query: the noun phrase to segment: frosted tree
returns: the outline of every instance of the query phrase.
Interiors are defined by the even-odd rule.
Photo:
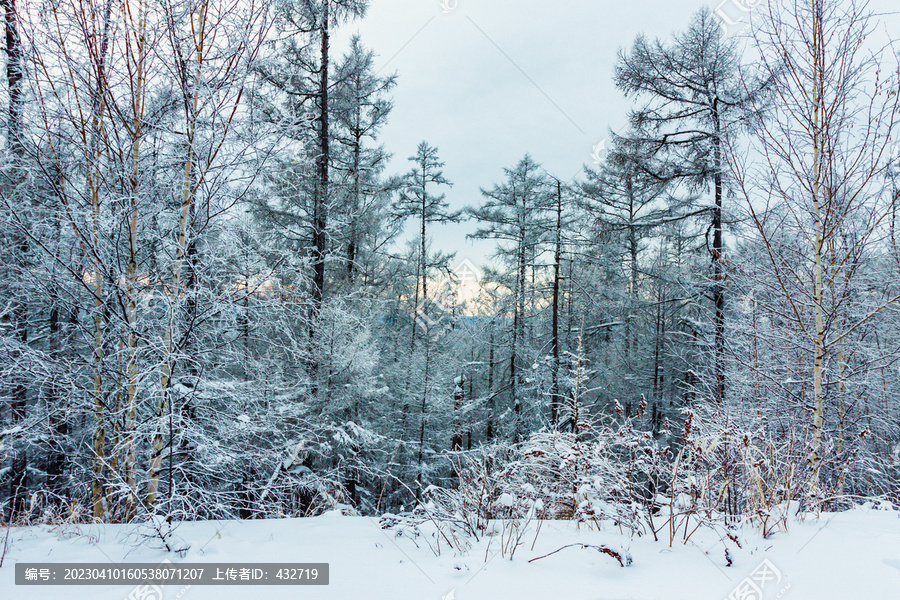
[[[341,24],[365,16],[368,0],[292,0],[279,5],[275,28],[282,33],[278,54],[267,61],[261,62],[258,68],[269,89],[274,89],[280,97],[268,108],[268,116],[290,140],[301,142],[305,161],[313,165],[314,175],[302,184],[302,193],[308,195],[309,243],[311,275],[311,308],[309,318],[310,347],[315,344],[316,325],[326,292],[326,258],[328,254],[328,218],[336,200],[330,189],[332,163],[332,126],[334,111],[331,100],[333,81],[331,38],[333,28]],[[313,396],[318,392],[318,364],[312,351],[308,368]]]
[[[741,85],[738,75],[739,56],[736,40],[725,35],[720,24],[707,7],[695,14],[686,31],[675,35],[671,43],[647,40],[643,35],[636,39],[630,52],[620,52],[615,73],[615,84],[629,97],[645,103],[630,113],[630,121],[636,137],[649,145],[648,153],[656,159],[658,167],[650,172],[662,181],[682,181],[695,188],[713,186],[713,196],[709,211],[712,236],[710,250],[712,265],[711,292],[714,311],[713,334],[714,397],[719,403],[725,399],[725,333],[727,256],[725,252],[723,204],[726,190],[727,150],[758,84]]]
[[[553,200],[546,172],[527,154],[515,167],[505,169],[506,181],[489,189],[481,189],[484,200],[481,205],[468,209],[469,216],[479,222],[480,227],[470,236],[475,239],[491,239],[500,242],[495,255],[511,273],[510,300],[512,316],[509,334],[509,357],[506,386],[513,410],[513,440],[519,442],[525,434],[521,388],[525,337],[525,332],[528,267],[533,267],[549,228],[547,222]]]
[[[622,303],[623,338],[622,343],[622,370],[628,374],[628,395],[640,395],[641,385],[635,374],[648,362],[638,352],[640,323],[637,318],[646,312],[642,305],[650,303],[645,288],[649,270],[640,260],[649,248],[652,238],[663,224],[685,217],[678,208],[671,206],[667,195],[669,184],[648,173],[654,167],[647,157],[647,145],[626,137],[618,138],[604,165],[596,169],[586,169],[586,180],[582,186],[583,196],[582,205],[591,217],[592,226],[601,229],[605,235],[591,238],[598,241],[611,242],[619,251],[612,259],[624,266],[625,288]]]
[[[432,190],[437,186],[451,186],[452,184],[443,174],[444,162],[439,159],[437,148],[424,141],[418,145],[415,154],[408,158],[414,167],[404,176],[393,210],[398,219],[409,219],[414,223],[417,231],[416,252],[415,288],[413,302],[415,321],[411,330],[411,355],[415,352],[419,329],[422,329],[423,360],[422,379],[416,384],[422,386],[418,393],[420,398],[419,417],[419,437],[417,461],[418,467],[417,482],[421,482],[430,389],[433,385],[431,336],[429,311],[433,310],[428,295],[428,285],[429,273],[449,260],[450,256],[429,253],[429,227],[437,224],[458,221],[460,213],[449,209],[444,193],[434,194]],[[409,411],[404,407],[404,414]]]
[[[811,501],[820,497],[820,474],[828,456],[826,410],[833,398],[836,402],[838,447],[843,443],[849,379],[854,371],[861,375],[878,362],[879,349],[868,349],[869,357],[851,359],[850,347],[881,312],[897,303],[896,286],[874,284],[873,257],[884,251],[895,200],[885,178],[900,108],[897,92],[897,61],[888,51],[869,51],[864,44],[877,25],[865,2],[814,1],[808,4],[774,1],[764,6],[763,22],[753,35],[761,57],[760,69],[774,82],[769,102],[755,104],[761,119],[752,143],[764,160],[759,168],[742,173],[744,165],[735,163],[733,169],[741,184],[747,210],[760,241],[764,244],[768,271],[778,288],[768,309],[793,328],[801,369],[811,380],[811,394],[801,393],[801,403],[809,408],[809,444],[806,460],[809,474],[806,493]]]
[[[403,178],[399,196],[394,205],[394,214],[401,219],[410,219],[415,223],[418,241],[416,275],[416,286],[413,305],[417,308],[428,301],[428,282],[429,272],[435,268],[444,264],[449,257],[438,255],[429,257],[428,246],[430,238],[429,229],[432,225],[459,221],[460,212],[450,210],[444,193],[433,194],[432,189],[436,186],[453,186],[443,173],[444,162],[439,159],[437,148],[424,141],[418,145],[415,154],[408,158],[415,165]],[[417,335],[413,329],[413,342]]]
[[[26,214],[25,208],[28,201],[25,191],[25,148],[23,142],[23,77],[24,59],[18,21],[18,14],[15,0],[4,0],[0,6],[4,10],[6,64],[5,75],[8,98],[5,133],[7,154],[2,184],[5,196],[13,198],[22,214]],[[8,285],[2,296],[8,307],[4,312],[3,319],[10,331],[10,348],[18,345],[18,352],[9,352],[14,355],[22,355],[28,343],[28,307],[21,290],[16,290],[14,285]],[[21,427],[26,417],[28,388],[22,373],[9,373],[3,378],[9,387],[11,428]],[[10,474],[10,509],[12,514],[17,508],[17,501],[24,499],[28,461],[24,444],[16,447]],[[14,226],[4,231],[3,242],[12,252],[13,262],[5,270],[5,280],[16,281],[15,262],[23,263],[29,260],[29,243],[19,226]]]
[[[396,233],[390,226],[389,201],[399,182],[394,178],[385,179],[382,175],[390,156],[383,146],[376,145],[379,134],[390,115],[393,105],[389,95],[396,84],[396,75],[380,76],[374,70],[375,53],[364,47],[358,36],[353,36],[349,49],[335,68],[334,109],[335,170],[338,176],[337,185],[344,200],[337,208],[337,224],[333,234],[341,239],[343,257],[347,282],[353,287],[360,275],[371,284],[376,261],[373,255]]]

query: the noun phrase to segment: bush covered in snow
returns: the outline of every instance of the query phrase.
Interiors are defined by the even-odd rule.
[[[555,430],[536,432],[520,444],[496,444],[449,455],[456,486],[428,486],[414,512],[405,517],[385,516],[383,526],[421,535],[423,523],[430,523],[431,537],[458,548],[460,539],[475,538],[490,532],[496,521],[524,523],[549,519],[573,520],[599,528],[611,525],[633,536],[651,535],[668,543],[687,542],[701,526],[719,531],[722,538],[741,523],[752,523],[765,537],[775,531],[787,529],[790,518],[795,512],[817,508],[804,493],[810,476],[795,444],[777,442],[756,431],[745,431],[714,416],[688,412],[681,431],[672,435],[666,422],[661,436],[642,429],[643,404],[635,417],[580,424],[576,433]],[[838,491],[821,489],[821,494],[834,494]]]

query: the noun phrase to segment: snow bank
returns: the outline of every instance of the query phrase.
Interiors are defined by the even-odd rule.
[[[790,532],[764,539],[752,530],[738,531],[735,542],[710,530],[699,530],[686,546],[643,538],[630,539],[614,529],[599,531],[565,520],[532,524],[512,562],[499,554],[500,540],[487,536],[475,542],[464,556],[445,550],[437,557],[422,540],[398,537],[393,529],[382,530],[376,518],[330,516],[307,519],[184,523],[175,533],[191,547],[183,557],[168,555],[173,562],[330,562],[330,584],[326,587],[166,587],[163,599],[131,595],[134,586],[104,587],[23,587],[14,585],[14,562],[161,562],[167,555],[146,543],[135,548],[136,526],[108,525],[62,529],[49,527],[15,528],[10,531],[10,547],[0,574],[0,598],[7,600],[185,600],[330,599],[341,600],[544,599],[721,600],[762,572],[765,583],[761,600],[895,598],[900,591],[900,519],[895,511],[867,507],[792,523]],[[592,549],[572,547],[532,562],[528,562],[572,543],[627,548],[635,562],[624,569],[615,560]],[[727,567],[726,546],[732,565]]]

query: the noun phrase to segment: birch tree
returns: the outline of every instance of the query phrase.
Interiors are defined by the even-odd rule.
[[[766,250],[768,265],[780,291],[779,300],[802,339],[803,365],[811,382],[811,397],[803,408],[808,411],[807,492],[809,501],[819,500],[821,471],[831,452],[827,439],[826,411],[831,398],[838,397],[840,415],[846,378],[845,346],[880,312],[894,305],[899,296],[888,286],[857,286],[869,255],[882,244],[895,201],[884,178],[899,108],[896,58],[886,49],[870,49],[877,23],[865,2],[773,0],[762,7],[763,23],[754,34],[764,74],[774,82],[771,102],[755,104],[761,117],[753,147],[763,158],[762,167],[745,171],[742,164],[731,165],[743,192],[746,210]],[[794,233],[794,250],[783,242],[785,228]]]
[[[255,150],[253,139],[234,140],[243,94],[250,84],[249,74],[269,30],[268,8],[252,3],[248,5],[227,0],[198,0],[181,5],[168,4],[162,16],[166,25],[172,70],[178,85],[175,98],[180,109],[180,128],[184,133],[181,157],[177,160],[182,176],[177,186],[178,209],[167,306],[167,322],[163,333],[159,399],[156,405],[157,430],[154,435],[149,463],[145,506],[152,511],[157,501],[165,437],[164,416],[172,414],[174,406],[173,388],[175,370],[180,359],[189,373],[193,370],[191,352],[191,329],[196,323],[198,288],[197,254],[200,236],[212,218],[227,211],[246,190],[255,168],[250,166],[245,180],[233,178],[229,170],[238,167],[247,168],[247,155]],[[182,15],[188,17],[187,28],[180,24]],[[182,406],[178,413],[189,414],[191,409]]]

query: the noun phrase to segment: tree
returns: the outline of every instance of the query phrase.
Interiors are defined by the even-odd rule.
[[[546,220],[554,198],[549,192],[548,180],[541,167],[527,154],[514,168],[504,169],[507,179],[504,183],[495,185],[490,190],[481,189],[485,200],[480,206],[467,209],[470,216],[484,225],[469,236],[475,239],[492,239],[501,242],[495,254],[513,274],[511,288],[512,320],[510,330],[510,350],[507,386],[514,415],[513,441],[519,442],[525,434],[520,386],[526,313],[526,276],[529,265],[534,268],[540,245],[543,241],[548,230]]]
[[[330,84],[330,45],[331,27],[345,21],[364,16],[368,6],[368,0],[301,0],[288,4],[283,14],[285,22],[293,25],[296,32],[313,33],[319,37],[318,64],[311,69],[316,80],[314,92],[317,154],[315,158],[316,172],[316,184],[313,191],[313,243],[314,251],[313,272],[313,293],[314,315],[321,303],[325,290],[325,271],[329,190],[329,169],[331,162],[330,137],[331,108],[329,102]]]
[[[761,56],[760,69],[773,81],[770,102],[759,101],[754,105],[760,117],[753,147],[764,159],[760,168],[744,172],[743,165],[733,161],[732,169],[739,181],[749,216],[768,258],[768,267],[780,293],[775,296],[785,310],[770,309],[783,322],[791,323],[812,382],[809,444],[806,459],[809,472],[807,487],[808,500],[815,501],[821,495],[820,478],[826,451],[826,409],[829,398],[837,394],[840,435],[843,440],[845,390],[848,376],[847,347],[879,313],[899,300],[896,289],[860,282],[893,214],[895,201],[884,177],[900,107],[896,62],[883,52],[870,53],[863,45],[875,28],[867,3],[817,0],[804,4],[773,0],[764,7],[764,22],[753,34]],[[885,61],[890,61],[891,76],[884,77]],[[865,372],[867,367],[856,365],[857,373]]]
[[[550,400],[551,407],[550,424],[553,429],[558,427],[562,399],[559,380],[561,367],[560,356],[560,346],[559,323],[561,283],[561,274],[563,246],[563,209],[564,205],[561,181],[556,180],[556,220],[554,232],[553,279],[551,325],[551,377]]]
[[[583,196],[582,205],[593,217],[593,226],[602,229],[603,236],[595,236],[594,241],[612,242],[611,255],[604,253],[604,258],[616,261],[611,267],[622,264],[625,268],[625,288],[622,299],[623,344],[621,369],[630,396],[639,396],[642,388],[634,372],[649,365],[643,356],[638,355],[638,316],[646,311],[642,305],[649,304],[646,291],[642,302],[641,297],[648,271],[647,267],[641,265],[641,257],[652,243],[650,238],[664,225],[693,215],[675,204],[666,194],[671,184],[653,175],[655,167],[648,155],[647,145],[629,136],[616,138],[615,145],[602,166],[596,170],[586,169],[586,180],[582,185]],[[645,386],[650,383],[648,376]]]
[[[225,158],[220,153],[223,146],[234,138],[235,117],[240,107],[244,91],[249,85],[249,69],[266,37],[269,25],[265,8],[253,7],[236,8],[210,0],[203,0],[196,8],[189,32],[177,26],[173,7],[165,14],[171,51],[178,83],[177,101],[182,110],[181,115],[185,136],[182,156],[178,163],[183,175],[180,185],[180,201],[173,262],[171,268],[172,299],[169,303],[168,324],[164,333],[159,402],[156,407],[156,416],[161,422],[167,411],[171,414],[175,405],[172,397],[173,375],[179,357],[187,356],[186,364],[189,375],[197,375],[196,363],[191,354],[191,330],[198,318],[198,256],[201,234],[209,225],[210,215],[220,215],[236,202],[248,185],[222,177],[223,167],[242,163],[255,141],[246,139]],[[163,427],[159,426],[154,437],[148,472],[146,507],[153,511],[156,502],[164,444]],[[143,72],[138,64],[136,90],[143,85]],[[191,407],[182,405],[178,414],[190,415]],[[135,112],[135,128],[140,126],[142,114]],[[240,43],[229,43],[237,34],[244,37]],[[138,164],[133,170],[135,181],[140,176]],[[226,194],[218,194],[227,187],[233,188]],[[134,146],[135,162],[139,158]],[[143,108],[136,103],[134,111]]]
[[[712,300],[714,308],[714,396],[719,404],[725,399],[725,279],[727,270],[723,218],[723,202],[725,189],[726,151],[752,98],[758,93],[758,83],[742,85],[738,77],[739,54],[736,40],[726,37],[709,8],[703,8],[694,15],[686,32],[675,35],[670,46],[659,40],[650,43],[643,35],[637,38],[630,53],[620,52],[615,72],[615,84],[630,98],[646,98],[646,104],[630,113],[630,120],[637,136],[650,146],[650,155],[658,159],[660,167],[651,173],[662,181],[683,181],[694,187],[713,185],[713,204],[709,209],[713,238],[710,250],[712,265]]]
[[[287,34],[278,56],[273,63],[260,65],[259,70],[267,84],[282,93],[284,106],[282,126],[286,126],[288,137],[302,140],[309,145],[307,152],[315,167],[315,175],[309,184],[311,233],[311,307],[309,319],[310,348],[315,344],[316,325],[326,291],[326,259],[328,252],[328,218],[333,199],[330,190],[330,170],[333,160],[331,149],[333,109],[330,102],[332,86],[331,73],[331,29],[339,24],[365,15],[369,0],[292,0],[279,6],[276,28]],[[311,351],[308,367],[312,395],[317,395],[318,364]],[[312,52],[312,46],[299,41],[310,35],[317,39],[318,51]],[[312,106],[306,104],[311,100]]]
[[[25,152],[23,138],[23,51],[19,30],[17,9],[15,0],[4,0],[0,5],[4,12],[5,24],[6,77],[8,99],[6,130],[6,144],[10,176],[6,186],[22,209],[27,201],[23,193]],[[10,519],[17,508],[17,500],[24,500],[27,478],[27,455],[24,448],[19,448],[11,466],[10,489]],[[9,317],[13,338],[23,351],[28,343],[28,308],[16,292],[7,300],[11,305]],[[28,391],[23,375],[14,373],[6,379],[11,383],[11,428],[20,427],[25,420],[27,407]],[[9,241],[18,261],[28,261],[29,247],[27,237],[15,227]]]
[[[335,69],[334,99],[335,127],[334,137],[337,147],[335,155],[336,170],[340,177],[339,185],[344,199],[337,211],[339,224],[334,233],[342,240],[347,282],[352,286],[360,273],[364,276],[370,273],[371,254],[379,250],[379,241],[393,236],[383,234],[389,218],[387,202],[399,183],[394,177],[384,181],[381,176],[390,157],[383,146],[368,147],[367,142],[375,142],[393,107],[389,94],[396,84],[396,75],[380,76],[374,71],[374,52],[364,47],[357,35],[351,39],[350,48]]]
[[[428,286],[429,272],[447,261],[450,257],[440,254],[430,256],[428,248],[430,239],[428,233],[428,225],[458,221],[460,213],[447,210],[449,206],[445,199],[445,194],[433,195],[430,191],[430,186],[441,185],[449,186],[453,184],[442,175],[444,163],[438,159],[438,149],[423,141],[418,146],[415,154],[408,159],[415,165],[405,176],[400,188],[400,194],[394,206],[394,213],[399,219],[412,218],[417,222],[418,236],[414,301],[414,312],[416,318],[411,335],[411,356],[415,349],[418,329],[423,328],[424,369],[421,387],[420,419],[417,482],[421,483],[429,389],[433,385],[431,376],[432,354],[428,325],[418,319],[425,319],[429,309]]]
[[[437,185],[453,186],[451,182],[444,177],[442,169],[445,163],[438,159],[438,149],[423,141],[418,146],[415,154],[407,159],[415,165],[405,176],[401,185],[399,197],[394,205],[394,214],[400,219],[412,218],[417,224],[418,232],[418,245],[415,298],[414,304],[417,310],[428,301],[428,277],[429,271],[444,264],[449,257],[441,255],[429,256],[427,247],[429,242],[428,229],[430,225],[458,221],[461,213],[457,211],[449,211],[445,194],[433,195],[428,188]],[[417,333],[413,328],[413,344]]]
[[[34,191],[48,223],[77,251],[67,254],[47,242],[43,223],[14,210],[56,280],[67,281],[74,331],[81,331],[80,317],[90,318],[89,354],[78,356],[86,342],[73,334],[68,351],[77,357],[66,365],[74,382],[70,396],[77,411],[82,409],[80,390],[89,389],[93,422],[91,505],[94,517],[129,521],[142,511],[157,511],[165,445],[169,441],[169,496],[173,488],[173,440],[190,427],[182,418],[191,413],[190,398],[198,385],[203,349],[196,346],[197,333],[215,311],[200,299],[216,295],[199,279],[203,242],[211,239],[214,223],[234,205],[253,177],[247,149],[262,150],[256,140],[234,136],[236,118],[252,61],[264,38],[268,23],[261,9],[211,1],[189,6],[169,4],[158,9],[140,2],[126,7],[104,2],[89,9],[72,3],[58,3],[49,8],[49,18],[34,21],[29,30],[31,88],[36,96],[32,145],[42,189]],[[59,311],[51,309],[52,356],[62,360]],[[185,446],[178,449],[185,465],[193,460]],[[180,14],[193,8],[191,23],[181,23]],[[41,264],[32,271],[35,279],[48,270]],[[66,431],[65,423],[56,422],[54,436]],[[137,465],[146,458],[146,472]]]

